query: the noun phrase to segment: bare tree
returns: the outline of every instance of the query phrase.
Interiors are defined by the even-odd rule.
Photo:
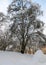
[[[37,19],[38,16],[42,14],[42,10],[41,12],[40,7],[38,4],[35,4],[27,0],[13,0],[13,2],[9,5],[8,10],[8,15],[10,16],[10,20],[14,22],[13,23],[10,28],[11,34],[11,38],[14,34],[15,37],[17,37],[21,46],[21,53],[24,53],[26,46],[28,43],[32,33],[35,33],[33,32],[38,30],[36,29],[40,29],[43,25],[43,22]]]

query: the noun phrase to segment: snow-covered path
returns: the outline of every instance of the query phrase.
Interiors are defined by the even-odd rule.
[[[46,65],[46,55],[43,54],[41,50],[38,50],[34,55],[24,54],[19,53],[15,52],[9,52],[5,51],[4,53],[4,51],[0,51],[0,65]]]

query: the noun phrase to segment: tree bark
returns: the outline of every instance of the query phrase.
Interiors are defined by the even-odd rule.
[[[21,53],[24,54],[25,48],[24,43],[21,48]]]

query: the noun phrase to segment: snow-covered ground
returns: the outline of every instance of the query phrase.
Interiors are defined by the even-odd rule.
[[[0,51],[0,65],[46,65],[46,55],[43,54],[41,50],[38,50],[34,55],[24,54],[19,53],[15,52],[9,52],[5,51],[4,53],[4,51]]]

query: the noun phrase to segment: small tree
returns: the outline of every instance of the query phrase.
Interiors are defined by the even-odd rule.
[[[36,30],[37,32],[37,29],[39,29],[43,26],[43,22],[39,20],[37,20],[37,18],[40,14],[41,16],[42,11],[40,10],[40,6],[37,4],[35,4],[27,0],[13,0],[13,2],[9,5],[8,9],[8,13],[10,17],[10,20],[14,22],[13,23],[10,28],[11,34],[11,38],[14,34],[15,37],[17,37],[21,46],[21,53],[24,53],[26,46],[28,43],[30,39],[32,32],[33,34]]]

